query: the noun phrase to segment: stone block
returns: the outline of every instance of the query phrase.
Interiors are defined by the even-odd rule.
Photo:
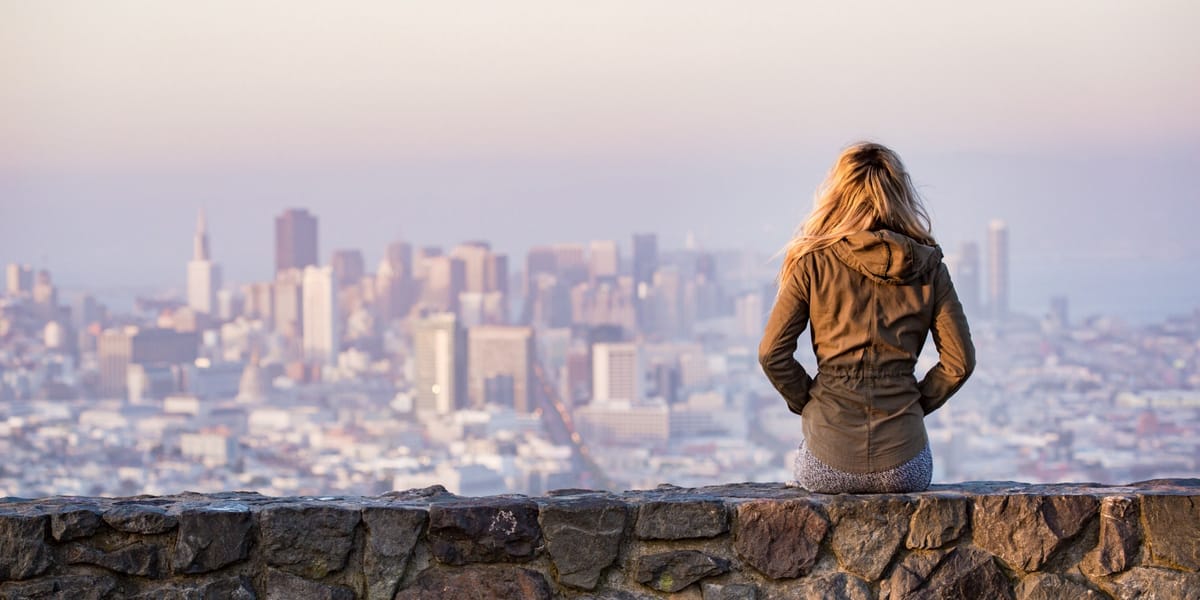
[[[265,600],[355,600],[355,593],[349,588],[336,585],[329,585],[299,577],[282,571],[268,568],[265,580],[266,591],[264,595]]]
[[[434,557],[443,564],[458,565],[473,563],[484,563],[522,561],[533,558],[541,542],[541,532],[538,520],[538,505],[530,499],[515,497],[488,497],[433,505],[430,509],[429,540]]]
[[[965,497],[952,497],[924,495],[919,500],[910,522],[906,544],[909,549],[932,549],[939,548],[958,539],[968,524],[967,501]]]
[[[1080,532],[1097,512],[1099,501],[1092,496],[1080,495],[1043,496],[1039,495],[985,495],[975,498],[972,518],[973,538],[976,545],[999,557],[1012,567],[1027,572],[1037,571],[1048,561],[1055,551]]]
[[[728,572],[730,568],[729,561],[695,550],[680,550],[659,553],[637,557],[633,562],[633,578],[642,584],[662,592],[672,593],[680,591],[703,578],[716,576]]]
[[[541,573],[526,568],[472,565],[459,568],[436,568],[423,571],[409,587],[399,590],[394,600],[438,600],[449,599],[480,600],[493,598],[511,600],[549,600],[553,597],[550,586]]]
[[[159,506],[147,504],[122,504],[111,507],[103,513],[103,520],[114,529],[124,532],[148,535],[164,533],[173,529],[178,525],[178,519]]]
[[[1082,567],[1089,576],[1105,576],[1121,572],[1132,566],[1137,553],[1140,542],[1137,505],[1134,498],[1119,496],[1102,498],[1100,509],[1100,524],[1098,546],[1085,557]]]
[[[1106,600],[1105,595],[1082,584],[1060,575],[1044,573],[1037,573],[1026,576],[1017,586],[1016,593],[1016,600],[1060,600],[1064,599],[1079,600]]]
[[[872,600],[873,596],[869,585],[865,581],[846,573],[830,573],[804,580],[800,587],[800,598],[807,600]]]
[[[428,520],[428,511],[422,507],[398,506],[371,506],[363,509],[362,516],[366,531],[366,536],[363,561],[363,569],[366,580],[368,600],[391,600],[406,569],[413,550],[424,531]]]
[[[359,511],[332,504],[299,503],[267,506],[258,515],[260,538],[260,552],[269,564],[289,573],[312,579],[318,579],[344,568],[353,545],[354,531],[361,518]]]
[[[27,579],[40,574],[47,570],[51,564],[51,556],[45,540],[49,518],[43,515],[0,514],[0,582]]]
[[[732,584],[704,583],[702,586],[702,600],[758,600],[758,588],[752,584]]]
[[[137,541],[114,549],[106,550],[79,543],[72,543],[66,547],[65,557],[68,564],[89,564],[99,566],[117,573],[155,579],[164,576],[164,566],[163,549],[156,544]]]
[[[1200,570],[1200,496],[1166,495],[1146,495],[1141,497],[1141,508],[1150,560],[1155,565],[1195,572]]]
[[[206,573],[245,559],[248,555],[250,530],[253,523],[253,517],[248,506],[238,504],[223,504],[196,510],[186,510],[179,515],[179,533],[175,544],[172,563],[174,572],[184,574]]]
[[[100,509],[94,506],[80,505],[65,505],[50,514],[51,534],[56,541],[67,541],[92,536],[103,522]]]
[[[1150,567],[1134,567],[1115,578],[1116,585],[1108,592],[1118,600],[1200,600],[1200,573],[1187,573],[1166,569]]]
[[[25,582],[0,584],[0,600],[106,600],[116,587],[116,582],[112,577],[89,575],[66,575],[43,578]]]
[[[728,511],[723,501],[717,499],[700,497],[698,498],[680,498],[645,501],[638,506],[634,533],[637,538],[647,540],[669,540],[710,538],[726,533],[729,529],[729,520]]]
[[[841,498],[827,506],[827,511],[833,524],[831,546],[842,568],[871,581],[878,580],[890,563],[905,538],[913,511],[912,504],[901,500],[876,498],[869,496],[850,496]]]
[[[757,500],[740,505],[737,511],[737,521],[734,531],[734,549],[744,562],[773,579],[794,578],[808,573],[816,562],[820,549],[820,545],[829,528],[829,523],[808,500]]]
[[[576,589],[591,590],[595,588],[603,571],[616,560],[629,518],[629,509],[623,501],[603,496],[594,495],[566,500],[556,500],[541,507],[541,528],[546,541],[546,549],[555,567],[557,581],[562,585]]]

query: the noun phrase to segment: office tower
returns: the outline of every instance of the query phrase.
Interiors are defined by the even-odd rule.
[[[989,267],[988,280],[988,292],[989,308],[991,315],[994,319],[1001,320],[1007,317],[1009,309],[1009,288],[1008,227],[1002,220],[994,220],[989,224],[988,241],[988,263]]]
[[[340,249],[333,252],[330,265],[333,269],[334,277],[337,289],[360,285],[365,273],[365,265],[362,251],[355,249]]]
[[[589,276],[592,281],[602,278],[614,278],[618,275],[619,267],[619,249],[616,241],[610,240],[591,241],[590,247],[589,266]]]
[[[125,397],[129,365],[175,365],[194,362],[198,354],[199,338],[197,334],[164,329],[128,327],[107,329],[101,333],[97,342],[97,358],[99,365],[99,392],[105,397]]]
[[[305,359],[329,365],[334,364],[340,348],[340,327],[337,303],[337,292],[332,267],[319,267],[310,265],[304,269],[302,308],[303,319],[302,332],[302,346]]]
[[[443,256],[443,252],[442,248],[435,246],[426,246],[418,249],[413,261],[413,278],[424,281],[423,280],[427,279],[431,260]]]
[[[509,289],[508,257],[504,254],[499,254],[493,253],[488,256],[485,280],[485,291],[490,292],[498,292],[507,296]]]
[[[512,400],[511,407],[520,413],[528,413],[535,408],[532,393],[534,350],[533,330],[528,327],[496,326],[486,325],[467,329],[467,388],[469,403],[477,408],[490,401],[495,402],[507,394]],[[493,397],[489,399],[489,391]]]
[[[301,340],[303,329],[302,301],[303,297],[303,273],[298,269],[288,269],[278,273],[275,280],[273,296],[274,304],[274,331],[289,341],[293,346]]]
[[[687,319],[687,312],[684,305],[685,285],[677,266],[671,265],[662,267],[655,272],[653,283],[655,329],[663,338],[668,339],[679,337],[685,337],[690,331],[690,323]]]
[[[424,304],[439,311],[457,312],[459,303],[459,294],[463,292],[465,287],[465,266],[462,260],[448,256],[436,256],[425,259],[427,271],[422,297]]]
[[[268,328],[273,329],[274,325],[275,302],[274,298],[275,286],[270,282],[261,282],[243,285],[244,306],[243,314],[251,319],[262,319]]]
[[[587,280],[589,275],[589,265],[585,258],[585,252],[583,244],[569,243],[563,243],[552,246],[555,257],[555,274],[568,288]]]
[[[749,292],[738,296],[735,302],[735,316],[738,334],[746,338],[756,339],[762,336],[765,325],[765,309],[762,295],[755,292]]]
[[[105,329],[100,335],[97,341],[97,359],[99,370],[99,385],[98,392],[102,398],[124,398],[126,393],[126,383],[127,371],[132,355],[132,332],[125,329]]]
[[[556,275],[556,253],[552,247],[541,246],[532,248],[527,252],[524,274],[525,287],[524,292],[527,300],[534,289],[539,274]]]
[[[388,245],[386,251],[386,259],[390,264],[396,276],[403,281],[411,280],[413,277],[413,252],[412,245],[406,242],[400,241],[395,241]]]
[[[413,325],[414,351],[415,409],[418,413],[431,414],[448,414],[460,407],[459,395],[463,392],[465,374],[465,362],[464,339],[456,317],[453,313],[437,313],[415,321]]]
[[[276,273],[291,269],[302,269],[307,266],[318,264],[318,227],[317,218],[304,209],[289,209],[275,219],[275,240],[276,244],[275,269]]]
[[[961,245],[959,254],[953,260],[952,280],[959,298],[967,314],[978,314],[980,306],[980,261],[978,244],[971,242],[966,242]]]
[[[642,373],[638,348],[634,343],[595,343],[592,348],[592,359],[593,403],[601,403],[615,401],[635,402],[639,400]]]
[[[451,250],[450,256],[461,261],[463,265],[464,275],[463,291],[475,293],[482,293],[486,291],[487,267],[488,258],[491,254],[490,247],[486,242],[478,241],[462,243]]]
[[[32,268],[28,265],[21,265],[14,263],[9,263],[6,269],[6,276],[7,292],[9,295],[16,296],[28,294],[32,293],[33,281],[33,273]]]
[[[188,305],[194,312],[217,316],[217,293],[221,285],[221,275],[220,268],[211,259],[209,242],[204,211],[200,209],[198,216],[196,229],[193,242],[193,256],[187,267],[187,283]]]
[[[38,317],[44,320],[56,319],[59,315],[57,289],[48,270],[43,269],[36,273],[32,289],[32,295],[36,313]]]
[[[637,323],[640,331],[650,331],[653,326],[652,287],[654,274],[658,267],[658,251],[656,234],[649,233],[645,234],[633,234],[633,269],[635,310],[637,315]]]

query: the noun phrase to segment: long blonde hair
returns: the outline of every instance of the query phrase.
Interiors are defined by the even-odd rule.
[[[799,259],[807,254],[830,246],[846,236],[860,231],[881,228],[904,234],[923,244],[935,245],[929,217],[907,171],[896,152],[880,144],[861,141],[845,149],[839,156],[817,194],[814,209],[783,250],[784,259],[780,274],[781,281],[792,273]]]

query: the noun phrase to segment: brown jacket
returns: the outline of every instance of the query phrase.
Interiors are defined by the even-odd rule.
[[[966,320],[938,246],[926,246],[897,232],[883,230],[854,233],[827,248],[803,255],[792,276],[783,280],[758,351],[761,367],[794,413],[801,414],[806,447],[821,461],[840,470],[856,473],[878,472],[894,468],[915,457],[928,443],[922,417],[937,409],[965,382],[975,366],[975,354]],[[812,342],[819,369],[814,380],[794,358],[798,338],[811,320]],[[914,376],[914,366],[930,332],[941,358],[919,383]]]

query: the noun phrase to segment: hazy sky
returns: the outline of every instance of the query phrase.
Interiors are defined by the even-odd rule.
[[[196,209],[208,207],[215,256],[234,280],[265,278],[271,273],[271,217],[287,206],[307,206],[321,217],[321,256],[338,247],[361,247],[374,262],[389,238],[446,244],[482,237],[515,254],[538,242],[628,237],[634,230],[660,231],[665,246],[678,245],[689,230],[709,245],[775,249],[811,205],[812,192],[840,146],[862,137],[897,147],[927,196],[943,244],[983,238],[987,220],[1002,217],[1012,225],[1015,285],[1062,280],[1060,276],[1150,258],[1182,281],[1159,295],[1200,298],[1196,225],[1200,220],[1200,3],[1107,1],[913,2],[554,1],[320,2],[209,1],[194,3],[112,0],[35,2],[0,0],[0,260],[48,265],[65,282],[113,285],[182,285]]]

